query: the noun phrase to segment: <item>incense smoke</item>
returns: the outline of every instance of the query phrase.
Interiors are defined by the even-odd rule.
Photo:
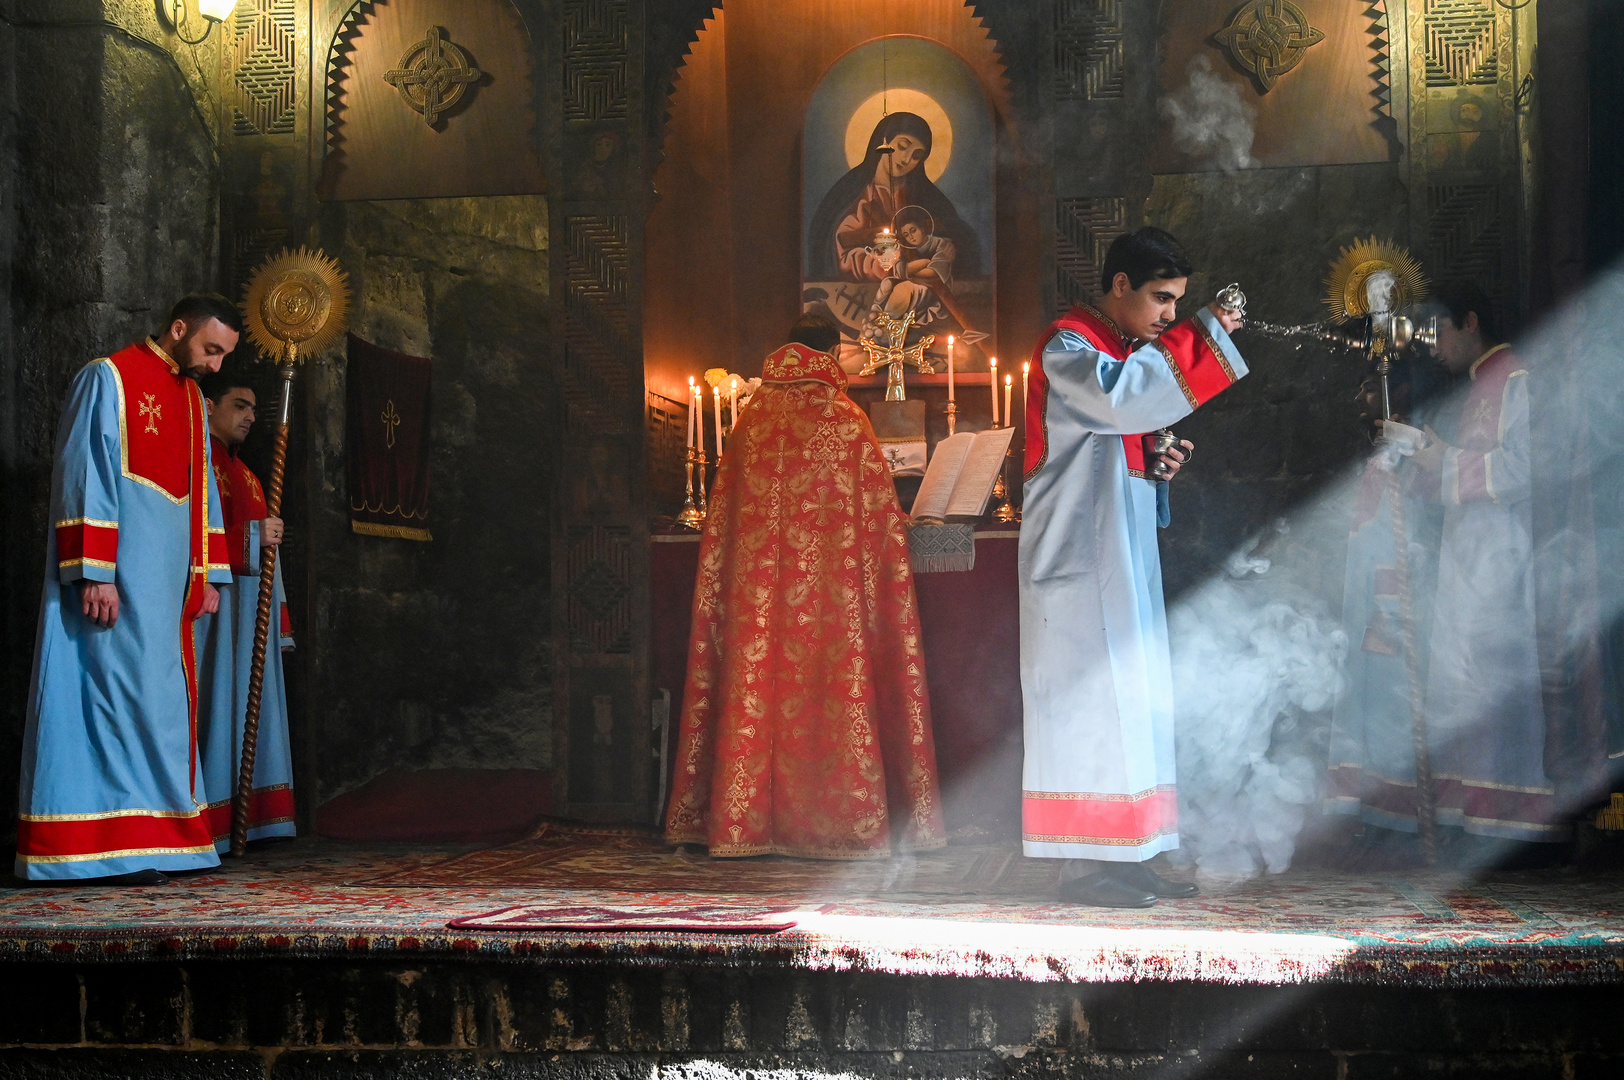
[[[1194,158],[1213,161],[1227,173],[1255,165],[1251,153],[1254,137],[1255,108],[1243,100],[1238,90],[1221,79],[1214,71],[1207,56],[1196,56],[1188,67],[1189,82],[1185,87],[1163,98],[1157,107],[1162,116],[1172,122],[1172,140],[1182,150]]]
[[[1275,874],[1287,869],[1307,811],[1318,801],[1329,712],[1341,687],[1347,638],[1335,621],[1315,615],[1313,602],[1265,580],[1271,561],[1253,555],[1260,538],[1255,538],[1227,560],[1225,575],[1210,581],[1170,611],[1181,840],[1186,854],[1204,872],[1228,876],[1251,876],[1263,869]]]

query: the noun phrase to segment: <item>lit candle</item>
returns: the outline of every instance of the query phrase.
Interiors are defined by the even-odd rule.
[[[732,378],[730,384],[730,419],[729,434],[736,428],[738,417],[738,378]]]
[[[691,411],[695,421],[695,449],[702,456],[704,448],[703,427],[703,411],[702,388],[694,384],[692,388],[693,396],[692,400]]]
[[[1011,374],[1005,374],[1004,399],[1004,418],[1006,426],[1013,426],[1013,421],[1011,409],[1011,400],[1012,394],[1013,378]]]
[[[696,412],[693,401],[695,379],[690,375],[688,382],[687,448],[691,450],[695,447],[695,422]]]
[[[947,378],[948,398],[949,402],[955,402],[954,376],[955,372],[954,361],[955,339],[953,335],[949,335],[947,341]]]
[[[996,357],[991,357],[989,361],[990,369],[990,377],[992,426],[995,428],[1000,426],[999,419],[998,397],[997,362]]]
[[[713,386],[713,393],[716,429],[716,450],[718,463],[721,458],[723,450],[723,434],[721,404],[721,388],[719,383]]]
[[[1030,362],[1023,362],[1023,423],[1025,418],[1029,402],[1029,386]]]

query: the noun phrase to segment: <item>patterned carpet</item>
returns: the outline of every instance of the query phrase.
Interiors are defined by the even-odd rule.
[[[1476,881],[1426,874],[1356,876],[1309,869],[1243,882],[1203,881],[1204,896],[1140,911],[1091,910],[1057,901],[1052,866],[1020,858],[1017,848],[967,846],[871,863],[820,863],[785,859],[719,860],[665,849],[644,834],[544,831],[531,841],[483,851],[301,840],[250,853],[247,859],[158,888],[0,887],[0,959],[76,960],[219,955],[443,954],[873,970],[908,974],[1006,977],[1046,981],[1193,980],[1233,983],[1366,982],[1399,985],[1533,984],[1624,982],[1624,877],[1547,871],[1496,874]],[[517,905],[541,905],[558,919],[592,919],[592,909],[653,923],[696,909],[749,919],[765,911],[791,912],[795,927],[773,934],[448,929],[448,923]]]

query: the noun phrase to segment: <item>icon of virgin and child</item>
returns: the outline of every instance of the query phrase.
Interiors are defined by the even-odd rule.
[[[942,334],[954,331],[969,342],[979,338],[975,308],[983,306],[958,294],[955,283],[984,276],[983,255],[976,231],[962,218],[952,202],[927,175],[926,164],[934,145],[930,124],[914,112],[898,111],[883,116],[872,130],[863,159],[830,187],[813,214],[807,240],[807,307],[827,307],[846,330],[843,346],[856,353],[856,337],[878,338],[877,314],[900,319],[911,309],[916,327]]]

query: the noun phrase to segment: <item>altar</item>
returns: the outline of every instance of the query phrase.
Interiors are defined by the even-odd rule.
[[[976,529],[974,568],[967,571],[916,573],[914,578],[921,619],[939,774],[949,835],[971,842],[1013,838],[1019,835],[1022,748],[1022,717],[1019,662],[1019,608],[1017,574],[1018,525],[990,524]],[[656,532],[651,538],[652,608],[652,684],[657,697],[670,692],[670,737],[664,745],[673,746],[680,716],[700,540],[698,532]],[[669,752],[664,765],[673,767]]]

